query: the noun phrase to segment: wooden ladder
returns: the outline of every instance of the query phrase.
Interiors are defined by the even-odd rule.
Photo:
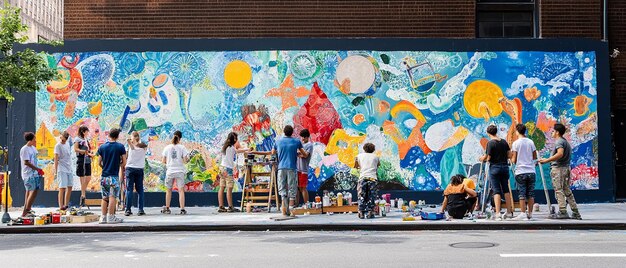
[[[278,209],[280,209],[276,179],[276,162],[247,162],[245,172],[244,183],[242,192],[241,211],[244,211],[248,204],[252,206],[264,207],[268,207],[268,213],[271,212],[272,201],[274,201]],[[258,166],[259,165],[270,165],[270,172],[253,172],[253,166]],[[270,176],[269,182],[265,182],[257,180],[257,176]]]

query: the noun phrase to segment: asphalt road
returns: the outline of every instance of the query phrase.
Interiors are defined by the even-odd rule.
[[[420,231],[408,232],[377,232],[356,231],[352,232],[212,232],[128,233],[57,234],[0,235],[0,267],[228,267],[442,267],[623,267],[626,262],[626,232],[622,231],[459,231],[437,232]]]

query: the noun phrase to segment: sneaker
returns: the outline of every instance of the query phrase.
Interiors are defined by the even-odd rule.
[[[219,207],[218,209],[218,213],[224,213],[228,211],[227,209],[223,207]]]
[[[181,209],[180,211],[180,215],[186,215],[187,213],[188,212],[184,209]]]
[[[497,213],[495,213],[494,216],[494,220],[497,221],[502,221],[503,219],[501,214]]]
[[[573,211],[571,218],[574,219],[578,220],[582,220],[582,218],[579,212],[577,211]]]
[[[169,207],[163,207],[161,211],[162,214],[171,214],[171,211]]]
[[[109,217],[108,215],[107,222],[109,224],[115,224],[122,223],[124,219],[118,218],[114,215],[110,215]]]
[[[556,214],[551,215],[551,218],[554,219],[568,219],[570,218],[567,212],[564,212],[560,211]]]
[[[139,210],[138,212],[138,216],[142,216],[146,214],[145,213],[143,210]]]
[[[229,207],[227,210],[227,212],[231,213],[234,212],[240,212],[240,210],[238,209],[233,207]]]
[[[126,216],[131,216],[132,214],[133,213],[129,210],[126,210],[124,214]]]
[[[107,222],[107,216],[105,215],[101,215],[103,216],[100,216],[99,224],[106,224]]]
[[[503,219],[515,219],[513,212],[509,213],[506,213],[503,215]]]
[[[516,221],[528,220],[528,215],[526,213],[522,212],[523,213],[517,214],[519,215],[514,218],[512,219]]]

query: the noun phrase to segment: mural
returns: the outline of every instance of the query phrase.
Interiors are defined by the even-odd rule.
[[[461,173],[476,176],[479,168],[478,158],[486,145],[485,129],[490,124],[498,125],[500,136],[510,142],[517,138],[513,126],[518,123],[525,123],[542,156],[547,157],[554,143],[549,130],[555,122],[563,122],[569,130],[566,136],[573,146],[572,189],[598,189],[596,61],[594,52],[541,52],[537,51],[481,52],[391,51],[230,51],[226,52],[102,52],[54,54],[48,58],[49,65],[56,67],[62,79],[54,81],[36,93],[37,134],[40,162],[45,165],[47,190],[57,189],[53,176],[52,149],[62,131],[68,130],[73,137],[81,124],[90,127],[93,148],[105,142],[108,128],[119,127],[126,133],[139,131],[143,140],[149,143],[145,185],[147,191],[163,191],[164,169],[159,156],[175,130],[183,131],[183,143],[193,154],[188,164],[187,191],[216,191],[221,145],[230,131],[236,131],[244,145],[259,150],[270,150],[285,124],[294,124],[297,133],[304,128],[310,129],[315,144],[309,174],[309,189],[354,189],[357,178],[353,169],[354,160],[365,142],[373,142],[382,160],[379,176],[383,188],[428,191],[444,189],[453,174]],[[98,190],[99,168],[94,164],[94,177],[89,189]],[[537,189],[543,188],[539,179]]]

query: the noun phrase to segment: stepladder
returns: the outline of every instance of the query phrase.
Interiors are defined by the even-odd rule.
[[[268,213],[271,212],[272,202],[276,205],[277,209],[280,209],[280,205],[278,197],[277,176],[277,163],[274,161],[267,161],[257,162],[247,159],[245,164],[244,173],[244,182],[242,192],[241,211],[249,211],[247,207],[267,207]]]

